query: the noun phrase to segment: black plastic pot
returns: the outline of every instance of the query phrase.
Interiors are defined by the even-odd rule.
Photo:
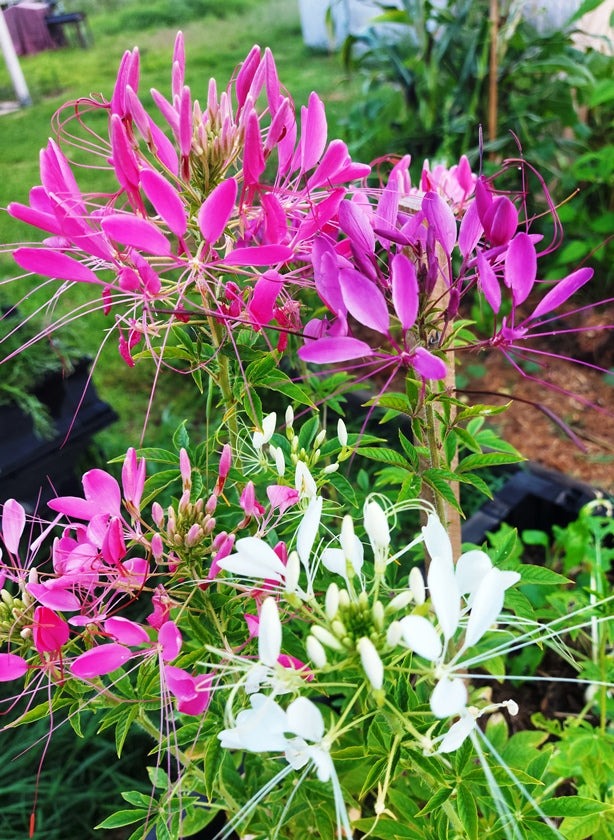
[[[101,400],[89,378],[89,359],[84,359],[76,364],[74,372],[65,378],[60,375],[50,377],[36,390],[36,394],[47,407],[54,422],[54,436],[50,439],[41,439],[34,434],[32,420],[15,406],[0,407],[0,500],[15,498],[30,511],[55,495],[73,493],[78,485],[76,470],[78,462],[91,442],[93,434],[114,422],[118,418],[110,406]]]

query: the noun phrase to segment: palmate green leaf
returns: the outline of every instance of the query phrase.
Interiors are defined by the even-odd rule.
[[[467,840],[478,840],[479,836],[478,816],[474,793],[466,784],[461,784],[457,786],[456,795],[456,810],[459,818],[463,825],[466,834]]]
[[[102,822],[95,826],[95,829],[113,829],[133,824],[137,822],[144,822],[150,814],[148,810],[140,809],[126,810],[117,811],[108,817]]]
[[[371,757],[368,762],[368,769],[359,794],[359,799],[363,799],[368,793],[377,788],[379,782],[383,782],[385,778],[386,770],[388,763],[387,758],[382,757],[374,760]]]
[[[412,827],[404,823],[403,816],[397,822],[383,815],[379,820],[376,818],[369,818],[357,820],[353,824],[358,831],[364,832],[364,836],[368,836],[377,840],[424,840],[425,835],[423,830]]]
[[[420,457],[418,449],[414,445],[405,435],[400,429],[398,435],[401,445],[412,467],[416,471],[418,471],[420,463]]]
[[[440,808],[440,806],[450,798],[452,794],[452,789],[446,786],[444,786],[437,790],[424,806],[416,815],[418,817],[422,817]]]
[[[124,704],[124,717],[117,722],[115,729],[115,741],[117,756],[121,756],[126,739],[132,728],[135,721],[139,714],[139,710],[137,705]]]
[[[267,352],[260,357],[248,364],[245,370],[245,381],[250,385],[257,387],[263,383],[263,379],[271,372],[277,369],[278,359],[274,354]]]

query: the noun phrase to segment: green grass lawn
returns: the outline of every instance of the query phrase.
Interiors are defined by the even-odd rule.
[[[20,300],[29,281],[1,284],[18,273],[10,255],[10,243],[44,236],[10,218],[3,210],[10,201],[26,201],[30,187],[39,183],[38,155],[51,133],[50,122],[55,111],[68,100],[99,93],[108,98],[114,85],[117,66],[124,51],[138,45],[141,56],[141,95],[147,108],[150,88],[156,87],[168,96],[170,85],[170,60],[177,26],[156,27],[134,32],[144,10],[157,9],[146,0],[126,0],[121,4],[108,4],[95,7],[87,14],[94,44],[87,50],[68,48],[25,57],[20,61],[34,102],[32,106],[0,118],[0,138],[4,155],[0,188],[0,296],[11,301]],[[327,104],[330,137],[343,135],[340,127],[350,98],[356,94],[356,83],[346,78],[339,55],[312,53],[302,42],[297,2],[293,0],[234,0],[228,4],[225,17],[206,15],[180,25],[185,34],[187,58],[187,80],[195,97],[205,100],[209,77],[215,77],[223,88],[237,63],[243,59],[254,42],[273,49],[281,79],[299,106],[306,102],[310,90],[317,90]],[[115,338],[111,338],[97,360],[94,379],[101,395],[120,414],[120,421],[100,437],[109,457],[140,438],[154,375],[153,363],[140,362],[135,369],[127,369],[117,354]],[[163,375],[157,385],[156,404],[148,422],[146,441],[151,444],[161,443],[181,417],[199,415],[190,382],[184,388],[175,376]],[[96,354],[104,331],[112,325],[101,313],[95,313],[74,323],[75,340],[85,353]],[[9,76],[3,66],[0,70],[0,99],[12,99]],[[76,306],[84,294],[89,297],[92,290],[73,287],[64,305]],[[93,188],[97,175],[82,170],[78,176],[85,189]],[[23,311],[32,309],[36,298],[22,302]],[[121,12],[125,30],[117,32],[117,16]],[[207,7],[220,12],[222,3],[208,3]]]

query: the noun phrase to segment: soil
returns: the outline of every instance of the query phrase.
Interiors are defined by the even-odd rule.
[[[472,364],[477,362],[485,368],[484,374],[468,382],[466,390],[487,390],[489,395],[467,394],[473,400],[497,404],[513,400],[508,410],[496,418],[496,425],[503,438],[512,444],[529,460],[572,477],[582,482],[610,493],[614,492],[614,384],[613,379],[591,365],[610,371],[614,365],[614,340],[611,331],[602,329],[603,325],[614,323],[614,305],[600,310],[590,309],[573,317],[573,324],[566,318],[565,327],[580,327],[582,332],[562,333],[541,344],[540,349],[561,355],[533,357],[542,364],[541,370],[521,376],[501,352],[493,351],[465,361]],[[574,440],[551,417],[559,417],[568,428]],[[562,357],[578,360],[574,364]],[[499,397],[490,396],[495,393],[503,395]]]

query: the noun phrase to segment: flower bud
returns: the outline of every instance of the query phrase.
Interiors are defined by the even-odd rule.
[[[293,409],[291,405],[289,405],[286,410],[285,415],[285,423],[288,428],[292,428],[294,420],[294,413]]]
[[[316,450],[320,447],[326,438],[326,429],[322,429],[318,434],[315,439],[313,445],[313,449]]]
[[[317,640],[327,647],[339,652],[343,652],[343,647],[340,641],[329,631],[325,628],[318,625],[314,625],[311,630],[311,633],[315,636]]]
[[[348,445],[348,435],[347,428],[343,420],[340,418],[337,424],[337,434],[339,442],[343,448]]]
[[[409,588],[413,596],[415,602],[418,607],[425,603],[426,594],[424,578],[420,569],[416,566],[410,570],[409,577]]]
[[[383,664],[377,651],[371,640],[366,637],[362,637],[357,644],[357,649],[360,656],[363,669],[373,689],[379,691],[382,687],[383,683],[384,671]]]
[[[386,640],[388,647],[394,648],[399,644],[403,636],[403,631],[401,623],[395,620],[389,626],[387,631]]]
[[[286,562],[285,587],[285,591],[288,593],[292,593],[296,591],[299,579],[301,567],[299,555],[296,551],[291,551]]]
[[[339,468],[339,463],[335,462],[326,466],[323,470],[323,474],[328,475],[337,472]]]
[[[387,610],[393,612],[399,611],[404,609],[413,601],[413,594],[410,590],[406,590],[399,593],[391,600],[387,606]]]
[[[306,642],[306,650],[308,657],[316,668],[324,668],[327,663],[327,659],[325,650],[320,641],[312,635],[308,635]]]
[[[382,603],[378,600],[373,604],[372,609],[373,622],[377,630],[381,631],[384,626],[384,608]]]
[[[179,459],[180,471],[184,490],[191,490],[191,473],[192,471],[189,456],[185,448],[181,448],[179,455]]]
[[[329,621],[333,620],[337,614],[339,607],[339,589],[336,583],[332,582],[329,586],[326,593],[325,602],[325,612]]]
[[[164,511],[162,507],[158,502],[154,501],[152,504],[151,510],[152,518],[155,524],[159,528],[163,527],[164,520]]]

